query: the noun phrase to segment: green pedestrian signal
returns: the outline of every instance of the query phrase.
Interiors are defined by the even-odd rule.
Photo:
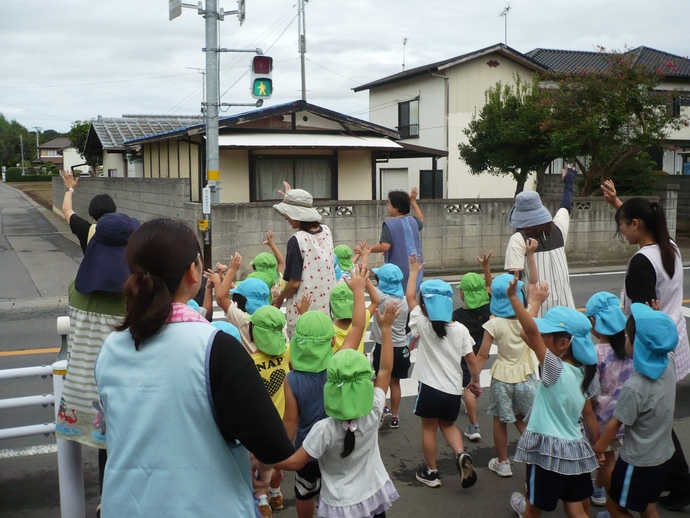
[[[267,99],[271,97],[273,91],[272,84],[272,58],[264,55],[257,55],[252,59],[251,74],[251,85],[250,85],[252,97],[256,99]]]
[[[272,79],[262,78],[256,78],[253,83],[252,90],[252,97],[259,99],[263,99],[270,98],[272,94]]]

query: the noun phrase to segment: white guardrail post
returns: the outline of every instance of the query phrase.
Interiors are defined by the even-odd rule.
[[[61,513],[61,518],[83,518],[86,514],[84,479],[84,472],[81,443],[57,438],[58,471]],[[59,360],[52,365],[56,420],[63,392],[64,380],[67,370],[67,360]]]

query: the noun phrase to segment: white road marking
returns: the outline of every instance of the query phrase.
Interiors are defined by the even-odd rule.
[[[55,453],[57,452],[57,445],[53,444],[48,445],[42,445],[34,446],[18,449],[8,449],[0,450],[0,459],[4,459],[37,455]]]

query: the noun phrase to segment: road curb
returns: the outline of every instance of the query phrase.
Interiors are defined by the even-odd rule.
[[[68,296],[64,296],[40,298],[24,299],[0,300],[0,311],[33,309],[46,308],[55,308],[68,307]]]

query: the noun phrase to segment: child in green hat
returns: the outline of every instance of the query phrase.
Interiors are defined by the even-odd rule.
[[[298,318],[290,345],[290,351],[293,370],[288,373],[285,385],[285,412],[283,420],[288,436],[293,439],[297,448],[301,447],[305,439],[315,423],[327,417],[324,407],[324,389],[327,379],[327,366],[333,356],[332,347],[334,328],[331,319],[321,311],[307,311]],[[321,475],[318,462],[305,462],[296,467],[278,466],[282,469],[295,469],[295,494],[298,517],[314,516],[317,497],[320,493]],[[356,348],[361,340],[365,326],[364,287],[369,274],[366,265],[357,265],[352,271],[350,280],[345,281],[354,294],[354,308],[352,316],[352,326],[342,347]],[[300,313],[310,306],[308,298],[302,300]]]
[[[489,264],[493,251],[476,258],[482,266],[484,277],[474,272],[470,272],[464,275],[457,287],[460,291],[460,295],[464,305],[454,311],[452,317],[453,321],[463,324],[468,330],[475,343],[473,347],[474,355],[478,353],[484,334],[483,326],[489,319],[491,315],[489,308],[492,276]],[[481,441],[481,435],[477,418],[476,407],[476,399],[474,395],[467,387],[471,379],[471,375],[464,357],[461,362],[463,371],[463,383],[464,391],[463,398],[469,422],[468,428],[464,432],[465,437],[472,441]]]
[[[251,314],[245,314],[244,319],[249,322],[248,330],[251,341],[256,345],[257,351],[250,355],[281,418],[283,417],[285,409],[285,399],[284,382],[289,371],[290,357],[284,332],[286,321],[285,317],[280,310],[272,306],[263,306]],[[283,499],[280,486],[282,476],[280,470],[274,469],[272,474],[268,492],[263,488],[255,491],[254,495],[258,501],[259,510],[262,516],[271,516],[271,509],[283,509]]]
[[[352,320],[354,308],[354,296],[352,291],[344,281],[335,285],[331,291],[329,298],[331,314],[335,333],[334,338],[333,353],[337,352],[342,346],[352,327]],[[379,304],[379,299],[375,288],[369,279],[367,278],[365,288],[370,297],[370,303],[365,312],[365,332],[369,328],[372,313]],[[358,347],[359,352],[364,352],[364,335],[363,335]]]
[[[376,380],[372,383],[373,372],[365,355],[355,350],[357,341],[349,339],[330,361],[323,396],[327,418],[315,424],[296,453],[288,459],[276,465],[284,469],[299,469],[313,459],[317,459],[321,474],[322,486],[319,503],[319,517],[359,516],[364,517],[383,516],[399,496],[382,462],[378,444],[378,428],[393,367],[393,345],[391,327],[399,312],[396,302],[388,302],[383,315],[376,309],[378,322],[382,333],[382,349],[379,370]]]

